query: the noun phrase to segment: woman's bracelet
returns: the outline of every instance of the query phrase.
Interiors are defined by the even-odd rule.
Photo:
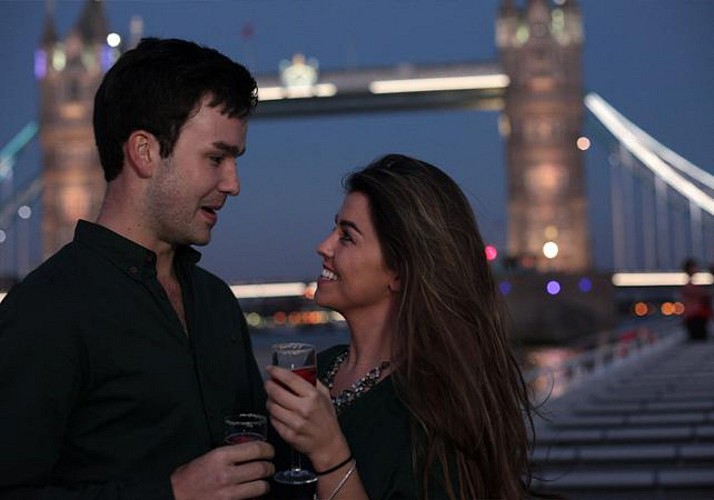
[[[324,471],[315,471],[316,476],[321,476],[329,474],[339,469],[347,464],[353,459],[353,455],[351,454],[350,454],[347,459],[346,459],[338,464]]]
[[[352,461],[352,464],[350,468],[344,476],[330,495],[326,500],[333,500],[333,499],[353,473],[356,467],[356,461]]]

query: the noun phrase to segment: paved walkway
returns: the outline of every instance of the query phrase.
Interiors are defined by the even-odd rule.
[[[537,446],[532,455],[532,463],[540,478],[534,485],[545,491],[561,493],[570,499],[714,499],[714,342],[692,343],[680,340],[608,371],[581,384],[561,397],[545,403],[541,408],[542,417],[536,420]]]

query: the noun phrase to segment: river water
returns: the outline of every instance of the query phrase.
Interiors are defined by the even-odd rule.
[[[250,330],[254,353],[259,367],[265,377],[264,367],[271,365],[271,348],[273,344],[285,342],[300,342],[314,344],[318,352],[335,345],[349,343],[349,332],[346,326],[328,326],[294,327],[255,329]],[[524,371],[534,368],[558,365],[577,355],[578,351],[570,348],[549,346],[540,348],[536,347],[530,347],[526,350],[516,353]]]

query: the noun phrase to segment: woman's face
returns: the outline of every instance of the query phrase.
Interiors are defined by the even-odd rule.
[[[351,313],[368,310],[371,314],[381,307],[387,311],[398,288],[398,280],[395,272],[388,269],[385,265],[380,244],[371,217],[371,210],[368,198],[359,191],[347,195],[335,220],[335,228],[317,248],[318,253],[323,259],[323,268],[319,279],[315,299],[319,305],[336,310],[346,317]]]

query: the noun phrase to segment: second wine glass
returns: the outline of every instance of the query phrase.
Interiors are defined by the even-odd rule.
[[[290,370],[312,384],[316,384],[317,369],[315,348],[312,344],[298,343],[281,343],[272,346],[272,365]],[[302,467],[300,454],[293,448],[291,452],[291,465],[289,470],[277,472],[274,477],[277,482],[290,485],[303,485],[314,483],[317,479],[316,475],[311,471]]]

